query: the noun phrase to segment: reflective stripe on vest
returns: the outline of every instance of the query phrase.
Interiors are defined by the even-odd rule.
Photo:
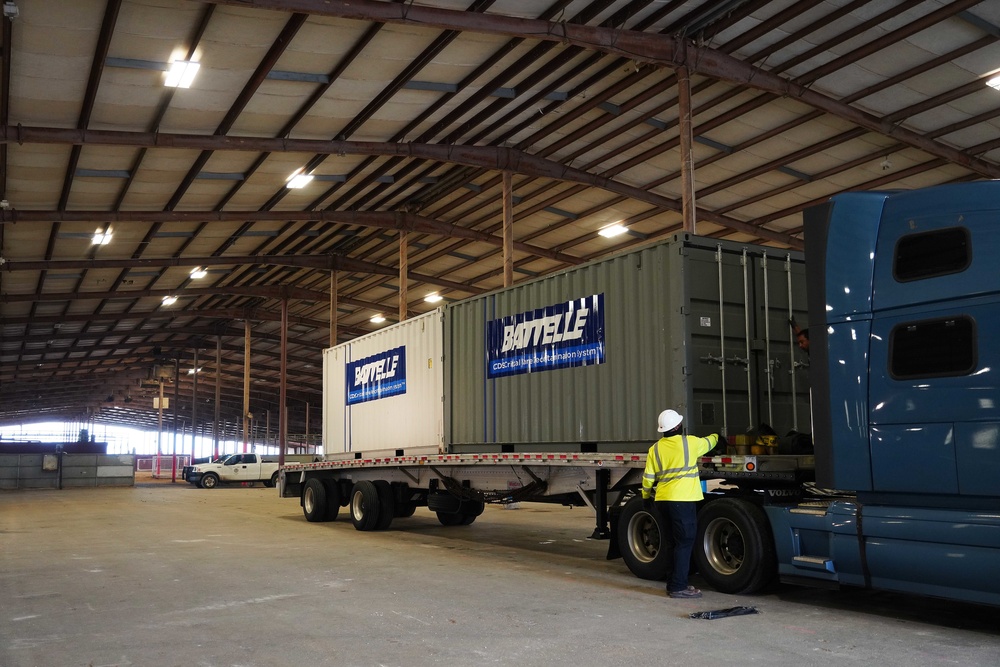
[[[652,481],[654,485],[663,482],[669,482],[678,479],[699,477],[699,470],[696,466],[691,465],[688,442],[685,434],[682,436],[684,463],[683,467],[663,470],[661,461],[659,447],[654,447],[655,465],[656,469]]]

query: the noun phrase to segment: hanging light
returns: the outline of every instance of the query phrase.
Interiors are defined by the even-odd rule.
[[[111,228],[110,227],[106,230],[97,229],[92,239],[92,244],[97,245],[106,245],[111,242],[112,234]]]
[[[171,63],[165,82],[165,86],[179,88],[189,88],[192,83],[195,76],[200,68],[200,62],[178,60]]]
[[[162,301],[162,305],[167,306],[173,305],[177,300],[177,296],[172,295],[168,295],[163,297]]]
[[[429,303],[436,303],[442,301],[443,297],[438,293],[434,293],[426,296],[424,300]]]
[[[381,314],[377,314],[370,319],[371,322],[375,324],[380,324],[385,322],[386,318]]]
[[[191,271],[190,276],[191,279],[201,279],[207,276],[207,271],[202,267],[196,267]]]
[[[299,189],[303,188],[313,180],[313,175],[304,173],[304,168],[297,171],[289,177],[289,178],[285,186],[291,189]]]
[[[606,238],[610,238],[624,234],[628,229],[619,223],[614,224],[610,225],[603,228],[598,231],[599,235]]]

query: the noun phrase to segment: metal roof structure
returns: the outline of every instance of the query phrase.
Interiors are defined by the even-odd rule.
[[[218,377],[220,418],[238,429],[247,392],[250,413],[278,413],[280,390],[287,391],[289,433],[319,430],[322,348],[376,329],[369,318],[426,312],[431,292],[454,301],[504,286],[506,268],[515,283],[670,236],[691,221],[697,234],[801,249],[801,210],[845,190],[909,188],[1000,176],[1000,92],[987,84],[1000,70],[1000,3],[971,0],[441,0],[394,2],[378,0],[4,0],[0,111],[0,424],[57,419],[156,427],[152,398],[163,375],[185,415],[197,404],[199,429],[211,429]],[[201,65],[189,87],[166,87],[167,72],[177,60]],[[611,239],[597,233],[614,222],[627,232]],[[302,188],[288,187],[294,174],[313,177]]]

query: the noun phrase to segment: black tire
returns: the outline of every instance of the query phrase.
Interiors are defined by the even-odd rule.
[[[350,508],[352,520],[355,528],[360,531],[370,531],[376,528],[379,517],[379,495],[376,486],[370,481],[365,480],[355,483],[351,492]]]
[[[440,523],[444,526],[455,526],[462,525],[462,522],[466,515],[456,513],[436,512],[436,515]]]
[[[326,507],[325,521],[333,521],[337,519],[340,509],[342,505],[341,500],[341,492],[339,484],[336,480],[324,480],[323,485],[326,491],[327,502]]]
[[[269,480],[264,482],[264,485],[269,488],[273,488],[277,486],[278,479],[279,475],[279,471],[275,471],[272,475]]]
[[[418,506],[416,502],[397,503],[395,505],[395,518],[407,518],[413,516]]]
[[[200,479],[200,484],[201,488],[210,489],[216,488],[219,483],[219,477],[214,473],[207,473]]]
[[[312,522],[322,522],[327,520],[329,505],[329,500],[326,486],[319,479],[311,478],[307,480],[302,492],[302,506],[304,515],[307,521]]]
[[[384,530],[389,527],[395,515],[395,504],[391,486],[388,481],[380,480],[376,480],[374,484],[378,493],[378,516],[374,530]]]
[[[636,496],[625,504],[618,519],[616,539],[623,559],[629,570],[636,576],[642,579],[658,581],[666,579],[672,571],[673,554],[671,533],[658,512],[651,513],[644,510],[641,496]]]
[[[772,534],[764,511],[754,503],[734,498],[721,498],[707,503],[700,509],[694,557],[700,574],[705,581],[718,591],[730,594],[748,594],[760,591],[774,579],[777,569],[777,558]]]
[[[455,513],[441,512],[436,512],[439,522],[443,525],[448,526],[471,525],[483,512],[485,508],[485,502],[470,500],[462,500],[460,511]]]

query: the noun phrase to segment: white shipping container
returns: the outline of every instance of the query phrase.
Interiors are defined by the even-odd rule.
[[[363,458],[394,455],[405,448],[407,454],[444,454],[444,426],[443,309],[439,308],[337,346],[324,350],[323,378],[324,386],[323,435],[324,451],[328,459]]]

